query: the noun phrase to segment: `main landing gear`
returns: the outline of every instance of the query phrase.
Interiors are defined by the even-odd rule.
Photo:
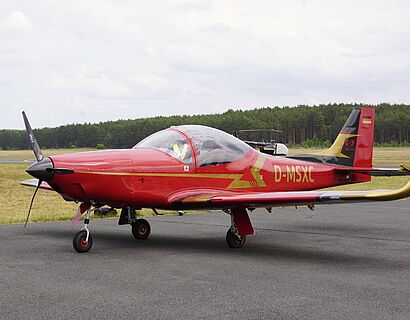
[[[144,240],[148,238],[151,230],[150,225],[147,220],[143,219],[138,219],[133,223],[131,225],[132,234],[136,240]]]
[[[130,224],[131,226],[132,235],[133,235],[135,239],[140,240],[144,240],[148,238],[150,234],[151,230],[150,224],[149,224],[147,220],[141,218],[139,219],[136,218],[135,209],[134,209],[130,207],[126,207],[122,209],[120,217],[118,223],[119,225]]]
[[[234,208],[226,211],[231,217],[231,226],[228,230],[226,235],[226,239],[227,245],[231,248],[242,248],[246,241],[246,236],[254,234],[254,230],[251,223],[247,212],[245,208]]]
[[[236,228],[232,228],[232,227],[227,231],[226,236],[226,241],[229,247],[232,248],[240,248],[245,244],[246,240],[246,235],[241,236],[237,231]]]

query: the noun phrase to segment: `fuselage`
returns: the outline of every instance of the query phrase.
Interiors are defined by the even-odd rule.
[[[354,175],[342,175],[334,171],[331,165],[307,162],[281,157],[275,157],[263,154],[255,150],[251,149],[241,158],[230,163],[206,166],[188,165],[160,150],[146,148],[136,149],[97,151],[54,156],[50,157],[55,168],[68,168],[74,170],[73,174],[54,174],[51,185],[67,199],[83,202],[90,201],[115,207],[150,207],[174,209],[168,201],[169,197],[178,192],[195,189],[202,190],[206,189],[219,190],[226,192],[266,192],[311,190],[362,181],[363,177],[358,180]]]
[[[222,131],[209,127],[194,125],[187,125],[162,130],[146,138],[131,149],[85,152],[52,156],[41,161],[29,168],[28,172],[46,182],[67,200],[92,203],[121,208],[130,206],[135,208],[148,207],[176,209],[173,202],[169,200],[174,195],[186,192],[203,194],[209,191],[222,193],[296,191],[311,190],[351,183],[367,181],[371,178],[367,175],[351,173],[347,170],[334,170],[335,165],[267,155],[253,149],[242,141]]]

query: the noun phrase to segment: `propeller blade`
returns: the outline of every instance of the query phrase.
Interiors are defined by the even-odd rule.
[[[26,115],[24,111],[22,113],[26,129],[27,134],[30,141],[30,143],[36,158],[38,162],[42,160],[44,157],[38,143],[36,138],[31,127]]]
[[[38,184],[32,197],[30,205],[27,216],[24,226],[25,229],[28,222],[31,212],[31,211],[35,197],[41,185],[42,181],[40,180],[39,179]]]

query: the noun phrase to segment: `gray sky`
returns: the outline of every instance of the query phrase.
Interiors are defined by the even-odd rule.
[[[339,102],[390,103],[410,103],[410,1],[347,0],[341,1],[206,0],[188,1],[163,0],[139,1],[44,1],[1,1],[0,7],[0,128],[24,128],[20,112],[25,109],[34,127],[54,126],[76,122],[91,122],[162,115],[224,112],[228,109]]]

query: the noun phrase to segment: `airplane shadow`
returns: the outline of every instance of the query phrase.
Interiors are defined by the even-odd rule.
[[[323,265],[335,267],[356,267],[368,269],[408,269],[409,261],[402,259],[398,260],[383,256],[383,248],[380,248],[380,255],[375,248],[374,255],[366,250],[356,250],[354,254],[347,243],[346,248],[341,249],[339,244],[333,251],[330,247],[322,248],[316,248],[308,247],[309,243],[298,241],[292,242],[287,238],[286,243],[277,235],[272,237],[271,242],[258,241],[257,236],[248,239],[244,247],[240,249],[228,249],[223,235],[216,238],[210,234],[209,238],[204,238],[204,232],[197,237],[186,234],[174,236],[170,235],[152,234],[148,240],[135,240],[131,234],[120,233],[112,230],[102,232],[93,231],[94,246],[90,254],[109,254],[115,251],[127,255],[131,253],[140,254],[157,251],[162,254],[166,251],[175,252],[182,254],[202,254],[217,257],[224,256],[240,259],[239,263],[245,258],[263,262],[274,263],[279,261],[286,262],[305,263]],[[65,246],[69,252],[74,252],[71,246],[71,240],[76,230],[59,230],[53,229],[46,232],[33,231],[29,234],[51,239],[67,239],[69,245]]]

